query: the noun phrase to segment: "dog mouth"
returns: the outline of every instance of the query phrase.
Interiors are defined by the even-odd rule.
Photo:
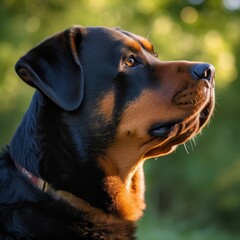
[[[168,154],[174,150],[178,145],[187,141],[201,131],[206,124],[210,118],[212,114],[214,106],[214,101],[212,100],[207,103],[207,104],[201,111],[192,116],[164,123],[159,123],[152,125],[148,132],[149,136],[151,136],[151,140],[147,143],[151,146],[143,156],[147,158],[155,157]]]
[[[214,106],[213,100],[211,99],[201,111],[192,116],[187,117],[185,118],[172,121],[164,123],[159,123],[152,125],[152,126],[148,132],[151,137],[156,138],[165,138],[170,137],[171,133],[175,131],[177,127],[180,127],[181,129],[179,133],[180,133],[185,130],[185,132],[189,128],[190,128],[192,124],[191,125],[192,122],[196,124],[198,123],[198,131],[200,131],[209,119],[212,113]]]

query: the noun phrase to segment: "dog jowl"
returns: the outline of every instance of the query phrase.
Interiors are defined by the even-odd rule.
[[[144,196],[144,180],[143,165],[145,160],[171,153],[175,148],[200,132],[211,116],[214,106],[214,67],[208,63],[184,61],[174,61],[164,62],[159,60],[153,46],[148,40],[117,28],[93,27],[87,28],[76,26],[47,39],[31,50],[16,63],[16,71],[23,81],[36,89],[30,106],[9,145],[0,157],[0,236],[7,239],[135,239],[135,223],[142,215],[145,207]]]

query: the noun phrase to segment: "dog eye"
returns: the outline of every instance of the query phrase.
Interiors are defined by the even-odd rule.
[[[131,56],[126,60],[125,64],[129,67],[134,67],[136,63],[136,62],[133,56]]]

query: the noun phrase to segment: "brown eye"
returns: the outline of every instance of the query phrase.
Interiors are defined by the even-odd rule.
[[[126,60],[125,64],[129,67],[134,67],[136,63],[134,57],[130,57]]]

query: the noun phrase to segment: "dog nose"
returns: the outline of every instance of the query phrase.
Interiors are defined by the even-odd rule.
[[[207,79],[205,80],[211,81],[214,77],[215,73],[215,69],[213,65],[206,63],[198,63],[193,66],[191,70],[191,73],[194,79],[198,80],[203,79]]]

